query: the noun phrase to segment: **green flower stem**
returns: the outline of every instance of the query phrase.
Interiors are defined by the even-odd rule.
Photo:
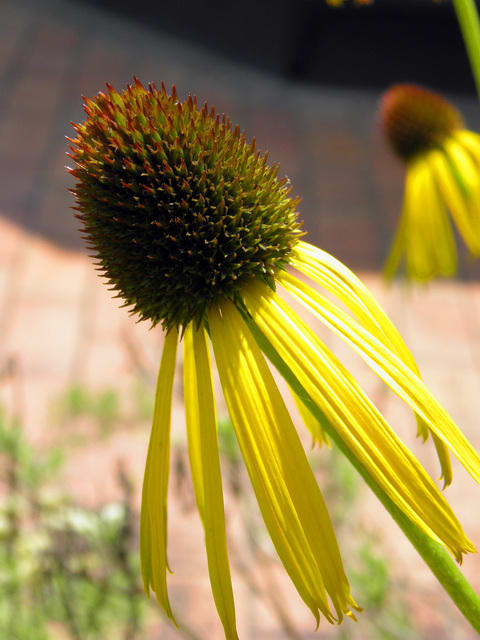
[[[433,540],[408,518],[395,504],[375,481],[362,464],[349,449],[321,411],[306,392],[293,373],[252,319],[243,311],[241,312],[260,348],[311,412],[319,421],[324,429],[365,481],[410,541],[442,585],[458,608],[476,631],[480,634],[480,599],[466,579],[453,559],[441,545]]]
[[[453,0],[453,3],[466,48],[479,97],[480,99],[480,24],[475,2],[475,0]]]

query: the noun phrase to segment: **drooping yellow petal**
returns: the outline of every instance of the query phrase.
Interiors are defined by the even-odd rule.
[[[249,475],[266,525],[279,556],[299,593],[314,614],[318,623],[318,609],[330,622],[334,620],[326,595],[326,589],[336,611],[338,622],[356,606],[351,596],[329,515],[299,439],[273,378],[258,347],[233,303],[224,302],[220,310],[212,309],[209,313],[209,325],[217,364],[226,402]]]
[[[426,191],[424,195],[424,207],[429,219],[426,224],[430,225],[431,232],[426,231],[431,261],[433,266],[432,271],[434,275],[445,277],[453,276],[458,271],[457,256],[457,251],[451,223],[448,214],[447,210],[433,176],[429,170],[428,174]]]
[[[472,229],[476,235],[477,243],[480,243],[480,176],[478,164],[465,147],[454,138],[445,140],[443,148],[451,167],[453,175],[461,190],[469,213],[470,222]]]
[[[424,281],[432,277],[432,266],[429,259],[428,250],[428,239],[432,230],[427,224],[429,216],[425,214],[424,194],[428,184],[428,170],[424,162],[420,160],[408,165],[405,192],[405,213],[406,217],[405,248],[406,271],[409,278]]]
[[[192,480],[197,507],[202,521],[205,527],[204,506],[204,487],[202,467],[203,458],[202,454],[201,429],[204,425],[200,425],[200,409],[204,410],[206,414],[206,420],[212,420],[212,410],[216,430],[215,405],[204,407],[206,400],[202,397],[202,407],[199,406],[199,397],[196,362],[196,355],[194,351],[194,331],[190,322],[184,332],[184,355],[183,378],[184,402],[189,457]]]
[[[168,598],[166,579],[166,572],[168,568],[167,553],[167,496],[169,472],[170,434],[171,409],[173,382],[175,369],[178,332],[173,328],[165,337],[161,363],[156,388],[154,413],[143,482],[140,527],[140,552],[142,572],[145,591],[149,596],[150,586],[155,593],[158,601],[168,616],[175,622]]]
[[[457,253],[451,226],[445,206],[441,198],[433,176],[427,161],[422,157],[409,163],[407,171],[406,192],[405,196],[406,200],[408,194],[408,208],[407,213],[409,217],[406,250],[407,273],[410,278],[422,281],[427,281],[436,276],[449,277],[457,271]],[[408,182],[408,176],[415,171],[417,183],[413,184]],[[409,188],[413,189],[407,194]]]
[[[398,331],[373,296],[357,276],[338,260],[329,254],[314,246],[304,242],[299,242],[290,261],[293,266],[332,293],[347,307],[360,324],[389,349],[398,356],[403,363],[411,369],[413,373],[420,377],[420,373],[413,357]],[[434,440],[440,462],[445,485],[451,484],[452,472],[447,448],[435,435]],[[418,433],[424,440],[428,437],[429,431],[422,419],[417,418]]]
[[[403,205],[400,221],[392,247],[384,269],[387,278],[392,279],[400,265],[402,258],[405,258],[407,276],[412,280],[427,281],[436,276],[451,276],[457,271],[457,254],[453,234],[445,206],[439,195],[438,190],[428,163],[423,156],[408,162]]]
[[[306,242],[300,241],[293,251],[293,255],[289,262],[294,267],[315,281],[337,297],[352,313],[365,328],[384,344],[393,351],[414,371],[419,372],[415,361],[398,331],[370,292],[356,275],[342,263],[326,252]]]
[[[480,235],[478,231],[477,216],[475,212],[476,204],[469,201],[466,194],[459,183],[458,179],[459,173],[455,175],[452,169],[452,164],[445,152],[440,150],[433,150],[428,153],[427,159],[437,183],[439,189],[450,210],[452,216],[458,228],[459,232],[463,238],[472,255],[476,256],[480,254]]]
[[[423,383],[401,360],[354,320],[339,308],[310,287],[290,274],[285,272],[277,275],[278,282],[310,309],[322,322],[349,344],[388,385],[400,397],[424,420],[433,433],[445,443],[474,478],[480,482],[480,457],[472,447],[447,413],[439,404]]]
[[[384,265],[383,270],[385,278],[389,281],[393,280],[403,261],[408,243],[408,224],[409,222],[406,198],[405,195],[399,221],[390,250]],[[412,174],[408,171],[406,179],[406,186],[411,179]],[[407,191],[407,187],[405,187],[405,192]]]
[[[188,324],[184,336],[184,389],[189,455],[196,499],[203,522],[210,580],[216,607],[224,628],[226,639],[238,639],[236,628],[234,604],[226,540],[224,506],[217,434],[217,426],[213,388],[209,352],[204,328],[195,329],[192,322]]]
[[[243,292],[245,303],[255,322],[296,377],[311,399],[325,415],[344,442],[382,489],[413,522],[434,539],[442,542],[460,562],[462,554],[475,549],[464,533],[460,524],[442,495],[421,465],[396,435],[350,374],[306,325],[279,296],[260,283],[255,283],[245,288]]]
[[[455,139],[470,153],[478,165],[480,162],[480,135],[474,132],[463,129],[457,131],[453,134]]]
[[[312,436],[313,441],[312,446],[314,446],[317,442],[321,447],[324,442],[329,447],[331,447],[330,439],[324,430],[321,423],[313,415],[294,391],[290,389],[293,398],[298,411],[305,425]]]
[[[443,145],[444,152],[448,158],[454,165],[454,177],[458,179],[459,183],[468,194],[477,192],[479,187],[479,177],[477,168],[474,161],[462,144],[453,137],[446,139]]]

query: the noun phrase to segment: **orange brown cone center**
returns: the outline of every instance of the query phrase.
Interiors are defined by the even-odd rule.
[[[402,84],[393,86],[382,97],[380,108],[381,121],[384,132],[396,154],[402,159],[407,161],[418,154],[440,146],[446,138],[456,130],[463,127],[463,120],[457,109],[441,96],[434,92],[415,85]]]

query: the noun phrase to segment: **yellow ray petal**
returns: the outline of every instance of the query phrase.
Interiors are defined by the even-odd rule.
[[[439,404],[420,379],[394,354],[339,308],[310,287],[290,274],[284,272],[277,275],[278,282],[310,309],[322,322],[349,344],[388,385],[400,397],[426,422],[429,427],[452,451],[476,481],[480,481],[480,458],[447,413]]]
[[[191,322],[184,331],[184,356],[183,377],[184,401],[189,460],[196,503],[202,521],[205,527],[204,514],[204,488],[202,466],[202,452],[200,414],[201,408],[206,411],[206,420],[213,418],[208,412],[213,410],[216,426],[215,410],[214,406],[206,408],[203,401],[202,407],[199,406],[200,399],[197,384],[196,355],[194,351],[194,333]]]
[[[476,133],[466,130],[459,130],[454,134],[454,138],[466,149],[467,149],[474,159],[476,161],[477,165],[480,164],[480,135]]]
[[[357,276],[338,260],[326,252],[301,240],[294,250],[290,264],[332,293],[345,305],[365,328],[384,344],[393,351],[413,370],[418,373],[418,369],[414,359],[404,342],[400,334],[373,296]]]
[[[467,192],[472,191],[477,191],[479,186],[479,177],[477,168],[474,161],[470,155],[458,141],[454,138],[449,138],[444,142],[443,147],[444,151],[447,156],[454,164],[459,177]]]
[[[468,151],[463,145],[454,138],[445,141],[444,146],[444,151],[451,165],[454,177],[464,193],[464,199],[469,213],[470,221],[472,228],[476,234],[477,240],[479,243],[480,233],[480,176],[478,164]]]
[[[236,629],[234,604],[226,540],[224,506],[216,426],[217,425],[209,354],[205,331],[202,327],[196,330],[191,322],[184,332],[184,388],[189,454],[197,504],[203,521],[210,579],[216,607],[228,640],[239,638]]]
[[[403,363],[407,366],[420,378],[420,373],[413,357],[396,328],[370,292],[352,271],[331,255],[314,246],[304,242],[299,242],[290,261],[293,266],[332,293],[349,309],[358,322],[383,344],[400,358]],[[452,475],[448,452],[444,444],[435,437],[434,439],[442,469],[442,476],[446,485],[451,483]],[[418,432],[424,440],[428,437],[428,428],[421,419],[417,419]]]
[[[161,363],[156,388],[154,413],[143,482],[140,527],[140,551],[143,581],[145,590],[148,596],[150,588],[155,592],[158,601],[168,616],[175,622],[168,598],[166,579],[166,572],[168,568],[167,555],[167,496],[169,472],[170,428],[172,393],[178,337],[177,331],[172,329],[165,337]]]
[[[428,258],[428,238],[432,229],[426,228],[429,217],[425,215],[425,207],[423,199],[427,184],[428,170],[424,162],[416,161],[408,166],[405,190],[406,240],[405,252],[407,274],[410,279],[423,280],[428,280],[432,275],[430,262]]]
[[[255,322],[297,378],[306,392],[323,413],[348,447],[378,484],[406,515],[431,537],[443,543],[460,562],[463,553],[474,549],[445,499],[417,460],[399,439],[353,378],[316,336],[279,296],[260,283],[254,283],[243,290],[245,303]]]
[[[293,398],[298,411],[305,425],[312,436],[313,441],[312,448],[317,442],[321,447],[324,442],[330,449],[331,445],[330,440],[323,428],[321,423],[313,415],[294,391],[290,389]]]
[[[428,155],[427,158],[439,189],[450,210],[452,216],[458,228],[459,232],[463,238],[472,255],[480,255],[480,235],[478,231],[477,217],[471,204],[466,199],[466,195],[461,188],[452,170],[452,164],[445,152],[438,150],[431,150]]]
[[[449,276],[456,272],[456,249],[452,232],[445,207],[439,195],[428,163],[421,157],[408,163],[402,212],[398,230],[385,266],[386,276],[392,278],[400,263],[403,254],[405,258],[407,276],[412,280],[427,281],[436,276]]]
[[[440,196],[428,163],[420,159],[414,162],[418,177],[417,190],[410,194],[410,217],[407,244],[407,255],[412,254],[413,259],[410,265],[407,258],[407,271],[412,279],[427,281],[436,276],[450,276],[455,273],[457,267],[455,242],[445,206]]]
[[[408,244],[408,238],[407,234],[408,228],[408,215],[406,196],[404,195],[402,210],[399,221],[390,250],[384,265],[383,272],[387,280],[392,280],[396,274],[400,267],[404,258]],[[406,181],[405,193],[407,192],[407,185],[410,180],[411,182],[411,172],[407,172]]]
[[[299,593],[318,619],[317,609],[321,611],[329,621],[333,621],[325,591],[329,594],[339,621],[356,606],[351,596],[329,515],[295,429],[271,374],[258,347],[233,304],[225,301],[220,310],[212,309],[208,315],[213,346],[225,398],[240,447],[266,525],[276,549]]]
[[[428,242],[431,255],[431,260],[434,266],[432,274],[447,277],[454,275],[457,271],[458,267],[457,260],[457,252],[452,228],[446,208],[432,174],[429,171],[428,176],[427,189],[425,195],[425,210],[431,219],[430,223],[432,231],[428,237]]]

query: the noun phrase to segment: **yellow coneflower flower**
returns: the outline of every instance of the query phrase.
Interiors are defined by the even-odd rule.
[[[438,94],[415,85],[396,85],[387,91],[382,98],[380,112],[383,129],[395,153],[406,165],[406,179],[403,206],[398,227],[384,270],[386,277],[392,278],[404,260],[406,275],[410,280],[427,281],[437,276],[453,276],[457,271],[457,252],[449,212],[471,255],[477,258],[480,254],[480,135],[466,130],[460,113],[448,102]]]
[[[415,364],[397,331],[364,286],[347,268],[326,253],[301,240],[300,224],[287,180],[277,178],[278,167],[268,167],[266,158],[227,121],[190,98],[180,103],[174,88],[170,95],[151,84],[146,91],[138,80],[119,94],[112,88],[85,102],[86,120],[75,126],[76,136],[72,143],[77,207],[85,234],[108,281],[140,317],[162,325],[165,333],[142,495],[140,546],[145,591],[153,590],[166,613],[174,619],[167,592],[167,490],[169,475],[169,438],[172,390],[178,342],[183,336],[185,405],[189,456],[197,505],[204,528],[209,573],[216,606],[228,639],[237,637],[227,546],[209,346],[210,339],[226,403],[263,518],[282,563],[300,595],[319,623],[321,613],[329,622],[339,622],[358,608],[350,592],[330,518],[299,438],[261,350],[256,332],[275,350],[292,371],[307,396],[323,413],[326,420],[394,503],[427,534],[445,546],[458,559],[474,548],[439,490],[346,369],[276,292],[278,286],[291,294],[355,349],[381,378],[415,410],[423,435],[434,434],[447,482],[450,478],[447,448],[451,450],[478,481],[480,477],[480,460],[462,434],[419,379]],[[285,269],[289,265],[337,297],[352,313],[347,313]],[[319,420],[306,420],[315,440],[326,440]]]

